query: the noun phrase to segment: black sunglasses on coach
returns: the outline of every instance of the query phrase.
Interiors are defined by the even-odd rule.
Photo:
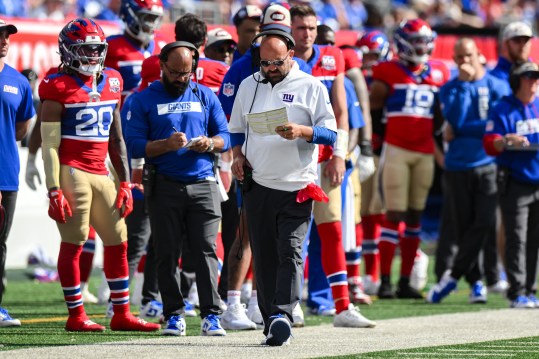
[[[278,67],[282,66],[287,58],[289,57],[291,49],[287,54],[285,58],[282,60],[260,60],[260,65],[263,67],[268,67],[272,65],[274,65],[277,67]]]

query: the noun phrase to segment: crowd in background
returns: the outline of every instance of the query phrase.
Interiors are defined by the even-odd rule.
[[[496,28],[515,20],[523,20],[537,27],[537,21],[539,6],[536,1],[512,0],[365,0],[291,0],[288,2],[308,4],[316,11],[320,21],[335,30],[351,29],[360,30],[371,28],[392,28],[403,18],[409,18],[416,15],[425,20],[435,28],[441,27],[452,28],[460,27],[483,28]],[[60,20],[81,16],[107,20],[119,20],[118,15],[121,0],[27,0],[23,1],[7,0],[0,0],[0,15],[27,18]],[[269,2],[262,0],[217,0],[206,3],[219,3],[219,7],[213,6],[213,11],[219,12],[223,19],[231,19],[234,13],[243,5],[255,5],[262,8]],[[205,0],[164,0],[163,4],[165,8],[164,22],[172,22],[176,20],[170,16],[174,9],[181,9],[185,12],[195,12]]]

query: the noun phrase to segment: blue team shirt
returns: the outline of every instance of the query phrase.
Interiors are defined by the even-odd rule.
[[[120,113],[121,120],[122,132],[124,139],[126,138],[127,121],[127,117],[129,112],[132,100],[137,93],[136,91],[132,94],[127,96],[124,100]],[[142,192],[136,188],[132,189],[133,198],[140,200],[144,199],[144,196]],[[132,170],[131,165],[131,161],[132,157],[129,150],[127,154],[128,156],[128,162],[130,172]]]
[[[486,73],[481,79],[471,82],[460,81],[456,77],[440,88],[440,100],[442,104],[442,112],[445,119],[449,122],[455,133],[455,138],[448,145],[448,150],[445,156],[445,166],[448,171],[461,171],[493,163],[495,158],[487,155],[483,147],[483,140],[489,115],[500,99],[504,96],[509,95],[503,81]]]
[[[243,56],[233,63],[224,78],[220,89],[218,97],[224,112],[228,119],[231,115],[234,102],[239,86],[244,79],[252,75],[260,70],[258,66],[253,66],[251,49],[249,49]],[[293,59],[297,62],[299,69],[311,75],[311,68],[301,59],[294,57]]]
[[[224,141],[224,152],[230,147],[230,137],[227,127],[227,121],[216,95],[208,88],[202,85],[198,85],[197,96],[191,89],[197,85],[192,81],[189,88],[180,98],[173,97],[167,92],[160,81],[155,81],[149,87],[132,97],[130,110],[127,114],[126,139],[129,153],[132,157],[137,158],[145,157],[147,163],[156,165],[158,173],[188,183],[214,177],[213,162],[213,155],[209,153],[199,153],[182,148],[174,152],[170,152],[151,158],[146,157],[145,149],[148,141],[167,139],[175,130],[185,133],[188,140],[198,136],[220,136]]]
[[[512,95],[503,98],[494,109],[491,114],[489,126],[487,134],[497,134],[503,136],[509,133],[515,133],[524,136],[529,140],[530,144],[539,144],[539,100],[537,97],[529,104],[525,105],[517,98]],[[539,151],[510,151],[506,150],[496,157],[496,163],[509,169],[510,177],[517,181],[522,183],[539,184]]]
[[[35,115],[35,110],[33,104],[32,92],[27,79],[21,74],[9,65],[5,64],[0,74],[0,135],[2,139],[0,142],[0,158],[2,162],[2,168],[0,171],[0,190],[9,191],[18,191],[19,185],[20,162],[16,137],[15,123],[27,121]]]

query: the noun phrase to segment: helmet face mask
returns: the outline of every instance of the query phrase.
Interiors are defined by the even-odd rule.
[[[95,75],[103,70],[108,45],[106,41],[104,33],[100,26],[91,19],[83,18],[79,18],[69,22],[61,31],[59,37],[59,47],[62,64],[66,67],[85,75]]]
[[[392,54],[390,51],[390,44],[385,34],[380,31],[374,30],[375,31],[370,31],[363,35],[356,43],[356,45],[364,56],[364,67],[372,67],[376,63],[383,61],[388,61],[392,59]],[[373,59],[373,60],[368,63],[365,63],[366,55],[374,55],[372,56],[366,56]]]
[[[414,64],[422,64],[428,61],[434,49],[434,42],[436,38],[436,34],[426,22],[420,19],[415,19],[402,22],[399,26],[394,35],[396,50],[400,58],[405,60]]]
[[[153,40],[155,31],[160,28],[163,15],[163,6],[161,0],[122,0],[120,15],[126,26],[126,32],[130,35],[144,44],[146,44]]]

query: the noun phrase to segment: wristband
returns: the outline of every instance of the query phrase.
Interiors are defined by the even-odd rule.
[[[207,150],[205,151],[208,152],[212,152],[214,148],[214,144],[215,146],[213,138],[209,138],[210,144]]]
[[[349,135],[348,131],[342,129],[338,129],[337,132],[337,138],[334,147],[333,151],[333,155],[339,157],[343,159],[345,159],[348,152],[347,148],[348,150]]]
[[[362,140],[359,146],[360,148],[361,155],[371,157],[373,156],[373,151],[371,141],[367,140]]]
[[[219,166],[219,170],[223,172],[230,172],[231,170],[231,168],[232,162],[229,162],[221,161]]]

